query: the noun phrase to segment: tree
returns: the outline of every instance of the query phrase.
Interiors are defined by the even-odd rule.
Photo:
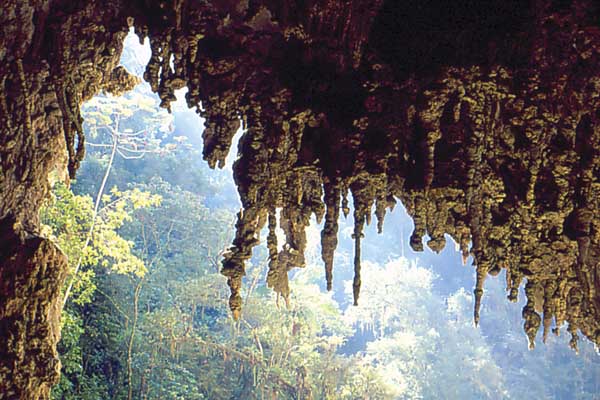
[[[65,299],[69,288],[73,289],[73,307],[64,308],[62,318],[62,340],[59,347],[63,362],[63,373],[60,384],[53,392],[54,398],[72,398],[68,393],[74,392],[79,394],[96,392],[94,381],[83,377],[83,355],[78,342],[84,333],[80,310],[91,303],[97,288],[96,274],[101,268],[115,273],[143,276],[146,271],[144,264],[133,252],[133,242],[124,239],[118,232],[125,222],[131,219],[131,213],[135,210],[160,204],[160,197],[136,189],[123,192],[113,189],[110,194],[104,196],[104,206],[97,210],[95,223],[91,223],[94,212],[94,206],[90,197],[74,195],[63,183],[57,183],[54,188],[52,202],[43,209],[41,215],[43,232],[55,240],[70,260],[69,285],[65,290]],[[92,226],[96,226],[91,236],[86,235]]]
[[[154,98],[142,89],[137,89],[121,97],[105,96],[97,96],[85,103],[81,110],[85,121],[84,128],[93,142],[88,142],[88,146],[95,148],[104,148],[111,149],[125,159],[139,159],[150,153],[164,153],[175,148],[176,144],[170,144],[165,147],[161,146],[161,141],[169,135],[173,129],[173,116],[158,107]],[[184,141],[184,137],[177,140]]]

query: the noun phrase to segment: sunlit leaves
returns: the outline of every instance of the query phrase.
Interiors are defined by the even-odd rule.
[[[82,267],[73,281],[74,301],[79,304],[85,304],[91,300],[95,287],[94,279],[95,273],[91,267],[99,265],[118,273],[142,276],[146,270],[143,262],[135,255],[133,242],[123,238],[118,232],[125,222],[130,221],[134,211],[143,208],[158,206],[161,200],[160,196],[136,189],[123,191],[113,188],[108,195],[103,196],[102,206],[98,212],[92,233],[90,244],[86,247],[86,239],[93,220],[93,205],[91,197],[74,195],[64,184],[56,183],[51,203],[42,210],[41,217],[43,224],[43,232],[54,239],[68,257],[72,272],[80,258]]]

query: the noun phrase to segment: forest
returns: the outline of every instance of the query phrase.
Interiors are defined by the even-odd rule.
[[[575,350],[569,347],[569,331],[544,329],[531,344],[522,332],[523,292],[516,303],[507,303],[503,275],[487,281],[479,326],[473,326],[473,269],[450,242],[441,253],[413,253],[407,243],[412,224],[400,204],[388,218],[382,234],[368,233],[362,244],[363,274],[360,306],[352,306],[352,217],[340,216],[340,242],[336,251],[333,290],[327,292],[319,247],[320,229],[316,221],[309,227],[305,269],[289,272],[290,297],[279,296],[271,290],[267,274],[269,257],[264,231],[247,267],[243,291],[244,312],[238,320],[232,319],[227,300],[230,293],[220,263],[232,240],[239,203],[230,168],[236,154],[234,149],[224,170],[211,170],[202,159],[202,121],[194,112],[175,102],[171,113],[159,107],[160,101],[144,82],[123,96],[98,95],[82,107],[88,141],[86,157],[75,180],[68,187],[58,171],[54,174],[53,194],[41,215],[45,234],[53,238],[68,256],[70,272],[63,290],[62,337],[58,347],[62,364],[61,382],[52,391],[52,399],[184,399],[597,399],[600,392],[600,356],[592,344],[583,338]],[[147,50],[128,37],[121,63],[140,76]]]

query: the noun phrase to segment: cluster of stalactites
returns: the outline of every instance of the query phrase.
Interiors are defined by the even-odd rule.
[[[337,242],[339,209],[347,216],[349,210],[347,196],[350,190],[354,201],[355,247],[353,291],[356,305],[360,292],[360,247],[364,224],[370,221],[374,205],[380,229],[387,209],[393,207],[395,196],[404,203],[415,222],[415,231],[410,239],[414,250],[422,250],[421,237],[429,235],[429,248],[437,252],[445,246],[444,234],[451,234],[464,259],[473,254],[477,271],[476,275],[474,319],[478,324],[485,277],[505,270],[510,300],[515,301],[521,281],[526,278],[528,282],[526,290],[528,301],[523,310],[524,327],[532,347],[539,328],[543,325],[545,341],[553,319],[558,328],[565,321],[569,321],[568,331],[573,334],[572,347],[576,348],[577,330],[595,295],[589,257],[590,213],[574,212],[578,239],[574,242],[564,236],[550,242],[546,235],[551,231],[561,234],[563,222],[569,218],[572,210],[564,199],[559,211],[545,209],[540,194],[536,194],[538,175],[545,174],[538,158],[523,156],[525,152],[539,155],[552,139],[546,137],[535,140],[533,147],[517,148],[511,131],[503,124],[499,105],[502,100],[505,113],[522,110],[521,101],[496,83],[470,85],[468,81],[446,81],[447,93],[462,93],[455,119],[450,124],[470,124],[471,136],[465,138],[465,185],[461,188],[435,187],[436,175],[450,172],[436,170],[435,157],[430,157],[425,172],[425,188],[420,190],[392,187],[386,174],[359,173],[349,179],[333,181],[323,178],[325,221],[321,235],[322,253],[328,290],[333,286],[333,256]],[[533,172],[524,186],[523,202],[507,199],[508,190],[502,176],[503,168],[492,168],[491,150],[507,145],[515,157],[523,157],[524,167]],[[291,267],[304,265],[296,258],[297,265],[288,262],[291,258],[284,253],[282,261],[277,251],[274,233],[270,233],[271,277],[270,285],[286,297],[288,292],[287,273]],[[598,186],[588,171],[596,165],[583,168],[583,178],[575,190],[595,195]],[[529,126],[549,123],[533,114],[528,117],[513,117],[512,124]],[[558,185],[567,168],[579,168],[579,163],[567,163],[549,168]],[[542,262],[550,262],[551,257],[537,255],[547,253],[545,248],[552,249],[566,265],[561,268],[542,266]],[[441,103],[438,113],[442,113],[451,96],[432,92],[430,97]],[[448,139],[445,131],[452,127],[433,127],[439,131],[427,136]],[[508,220],[501,225],[493,220],[501,212]],[[271,211],[269,229],[274,232],[276,219]],[[426,139],[433,149],[428,149],[428,154],[435,154],[435,140]],[[574,119],[574,130],[581,124],[582,116]],[[592,147],[593,135],[584,140]],[[543,242],[532,240],[535,236],[544,238]],[[593,283],[580,287],[579,281]],[[587,204],[585,210],[598,206]],[[307,220],[298,227],[306,228]],[[509,166],[515,159],[506,159]]]
[[[478,323],[486,276],[505,270],[510,301],[515,301],[523,279],[543,286],[550,294],[537,301],[530,300],[523,313],[529,338],[534,338],[541,324],[535,322],[538,309],[543,309],[546,333],[553,315],[557,326],[569,320],[571,331],[580,328],[594,341],[600,341],[600,331],[590,316],[597,315],[593,257],[599,244],[590,221],[598,208],[597,199],[597,132],[595,119],[585,111],[598,106],[598,78],[588,70],[543,83],[539,71],[558,76],[550,52],[536,52],[531,60],[540,70],[513,72],[500,66],[444,69],[434,82],[421,87],[418,79],[399,84],[391,81],[389,68],[380,63],[372,64],[372,73],[362,85],[366,92],[363,111],[344,127],[336,126],[339,117],[298,102],[306,97],[317,98],[319,93],[295,93],[279,82],[272,65],[264,66],[262,57],[269,57],[269,43],[282,44],[280,40],[302,40],[309,49],[314,35],[345,31],[343,26],[330,30],[339,23],[335,7],[316,13],[277,39],[276,13],[262,8],[241,22],[235,20],[248,9],[233,11],[231,20],[216,12],[200,12],[192,7],[186,21],[205,21],[185,27],[185,35],[174,29],[155,34],[142,24],[136,30],[143,36],[150,33],[152,54],[145,76],[167,108],[177,88],[188,85],[187,101],[206,118],[204,157],[211,166],[222,166],[241,120],[247,129],[240,141],[240,158],[233,167],[244,210],[239,216],[235,240],[222,265],[232,291],[230,302],[234,316],[240,316],[243,269],[262,228],[268,225],[269,269],[268,285],[285,298],[289,297],[288,270],[304,266],[305,229],[312,215],[325,218],[321,238],[327,288],[333,287],[333,256],[336,249],[339,211],[349,214],[348,192],[352,193],[354,204],[355,275],[353,286],[355,304],[360,294],[360,247],[364,225],[370,221],[374,205],[380,231],[385,213],[400,198],[416,225],[409,244],[417,251],[423,251],[422,237],[428,235],[428,246],[437,253],[445,246],[447,233],[457,243],[464,262],[472,255],[476,266],[474,321]],[[581,29],[574,34],[583,47],[568,46],[542,25],[534,46],[557,45],[570,63],[589,63],[597,54],[595,32]],[[303,137],[308,129],[326,135],[338,132],[341,144],[311,142]],[[360,32],[349,31],[345,44],[362,54]],[[287,241],[279,250],[275,232],[278,223]],[[214,47],[227,39],[230,52],[215,52]],[[178,28],[184,19],[176,6],[172,15]],[[548,98],[563,99],[567,107],[549,105]],[[234,28],[238,23],[249,31],[241,37]],[[329,87],[324,84],[305,88],[314,91]],[[385,148],[372,148],[379,140]],[[331,158],[323,168],[323,157]],[[307,51],[308,58],[319,52]],[[210,45],[203,44],[210,35]],[[558,259],[562,266],[551,264]],[[268,62],[285,62],[275,58]]]
[[[294,268],[301,268],[305,266],[306,232],[311,216],[315,216],[318,224],[325,217],[324,226],[321,233],[321,254],[325,264],[327,287],[331,291],[333,279],[333,256],[337,242],[337,236],[339,212],[340,207],[346,217],[349,213],[348,192],[352,193],[354,205],[354,231],[352,235],[355,242],[353,291],[354,304],[358,305],[361,283],[361,240],[364,236],[363,229],[365,224],[370,224],[373,206],[376,205],[379,229],[382,229],[386,208],[393,208],[395,203],[381,194],[385,189],[385,175],[374,176],[364,174],[353,178],[348,186],[325,185],[326,212],[321,207],[311,208],[310,204],[320,200],[321,194],[318,175],[313,172],[310,177],[284,193],[295,200],[288,203],[283,202],[281,208],[246,209],[238,214],[237,232],[231,249],[225,256],[223,273],[227,278],[231,290],[230,305],[235,319],[240,317],[242,303],[241,290],[246,261],[251,257],[252,248],[260,242],[259,233],[266,225],[268,229],[267,242],[269,257],[267,284],[271,288],[289,304],[289,290],[288,272]],[[277,228],[282,230],[285,236],[285,244],[278,246]]]
[[[85,155],[85,137],[83,129],[83,120],[80,113],[80,105],[100,91],[118,95],[130,90],[139,83],[139,79],[131,74],[118,63],[127,29],[126,20],[116,31],[109,31],[97,23],[97,17],[91,9],[87,9],[81,13],[65,14],[63,18],[47,26],[47,35],[53,39],[54,48],[46,49],[51,57],[48,61],[52,67],[50,71],[50,87],[54,89],[54,95],[62,116],[63,127],[68,156],[68,171],[71,179],[75,179],[75,174]],[[99,15],[108,19],[117,19],[113,14],[118,10],[105,10]]]

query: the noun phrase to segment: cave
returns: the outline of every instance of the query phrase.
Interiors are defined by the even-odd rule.
[[[229,304],[234,318],[240,315],[243,268],[263,227],[269,227],[269,285],[285,299],[289,294],[287,271],[304,265],[305,230],[312,215],[325,222],[321,235],[324,278],[331,285],[340,211],[348,213],[348,195],[354,200],[354,303],[360,302],[361,273],[360,248],[364,228],[374,213],[381,230],[386,212],[400,200],[415,223],[410,242],[414,250],[424,250],[423,237],[429,236],[428,248],[440,252],[448,234],[459,245],[464,257],[473,255],[476,270],[474,319],[477,324],[485,278],[505,270],[509,300],[516,301],[519,287],[525,285],[524,330],[532,342],[539,330],[567,324],[575,349],[579,335],[600,346],[600,50],[600,6],[593,0],[470,1],[318,0],[279,2],[267,0],[139,0],[135,1],[5,0],[0,13],[0,322],[0,399],[46,399],[61,370],[55,347],[59,339],[60,291],[66,275],[66,259],[58,247],[40,233],[38,212],[49,191],[49,173],[58,171],[73,179],[86,150],[79,105],[100,91],[119,94],[132,88],[138,81],[118,64],[125,36],[132,27],[141,40],[149,37],[152,53],[144,76],[168,110],[176,89],[187,87],[186,103],[205,119],[203,159],[212,167],[222,167],[240,123],[245,127],[233,171],[243,208],[238,216],[235,239],[221,266],[231,291]],[[284,209],[279,222],[288,243],[278,252],[275,210]]]

